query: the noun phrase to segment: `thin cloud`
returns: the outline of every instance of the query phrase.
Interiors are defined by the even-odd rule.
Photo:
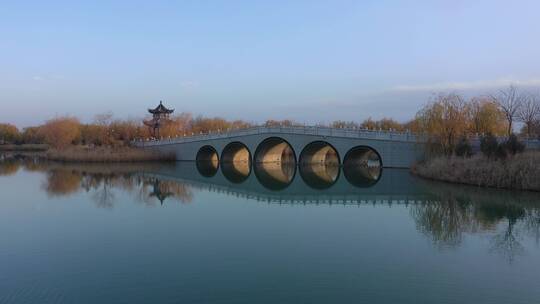
[[[36,75],[32,76],[32,80],[37,81],[48,81],[63,80],[64,78],[64,76],[62,75],[58,75],[54,74],[52,75]]]
[[[199,82],[190,80],[188,81],[186,81],[180,82],[180,86],[184,88],[194,88],[199,86]]]
[[[502,79],[482,81],[462,82],[444,82],[431,84],[417,85],[399,85],[392,88],[393,91],[410,92],[435,91],[464,90],[474,90],[505,87],[509,85],[524,86],[540,86],[540,78],[535,78],[522,80],[507,78]]]

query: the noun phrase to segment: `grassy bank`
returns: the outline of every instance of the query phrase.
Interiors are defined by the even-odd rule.
[[[3,151],[16,151],[27,152],[25,151],[32,152],[39,152],[46,151],[48,150],[48,146],[44,144],[23,144],[19,145],[11,144],[2,144],[4,145],[0,145],[0,152]]]
[[[480,186],[509,189],[540,191],[540,152],[527,152],[509,157],[503,160],[493,160],[481,155],[477,155],[470,158],[452,157],[437,157],[415,165],[412,169],[413,173],[421,177],[436,180]]]
[[[45,155],[45,158],[56,161],[67,162],[136,162],[159,161],[174,161],[174,155],[162,154],[154,151],[130,148],[126,147],[122,148],[111,148],[97,147],[93,148],[81,147],[71,147],[69,148],[60,150],[54,149],[49,150]]]

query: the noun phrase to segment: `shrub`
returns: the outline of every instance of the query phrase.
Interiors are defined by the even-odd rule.
[[[469,142],[467,138],[464,137],[460,139],[455,148],[455,153],[457,156],[464,157],[469,157],[473,154],[472,151],[472,147]]]
[[[486,157],[491,158],[495,156],[498,150],[499,146],[497,139],[493,134],[489,133],[487,135],[481,138],[480,147],[481,152],[486,156]]]
[[[540,152],[536,151],[527,151],[503,161],[478,155],[468,158],[450,158],[443,156],[431,159],[425,162],[417,164],[412,168],[412,172],[420,176],[432,179],[437,180],[481,186],[522,190],[529,190],[540,191],[540,166],[536,166],[532,165],[540,162]]]
[[[20,138],[20,134],[18,129],[16,126],[9,124],[0,124],[0,144],[7,143],[13,143],[17,142]]]
[[[505,159],[507,156],[507,150],[505,144],[501,144],[499,145],[498,145],[495,152],[495,156],[499,159]]]
[[[41,133],[40,132],[39,127],[29,127],[25,128],[21,136],[23,144],[42,144],[44,143],[44,139]]]
[[[80,125],[79,121],[75,118],[67,117],[60,117],[47,121],[45,125],[41,126],[39,130],[40,135],[42,136],[45,142],[53,147],[58,148],[63,148],[75,142],[79,139],[81,134],[80,129]]]
[[[519,140],[515,134],[511,134],[507,141],[504,143],[504,147],[507,152],[513,155],[523,152],[525,149],[525,145],[521,142]]]

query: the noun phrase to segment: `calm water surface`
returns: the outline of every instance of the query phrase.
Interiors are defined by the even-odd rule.
[[[218,168],[191,163],[123,165],[63,165],[4,155],[0,163],[0,303],[540,303],[540,194],[488,190],[429,182],[413,178],[404,170],[345,172],[338,168],[258,167]]]

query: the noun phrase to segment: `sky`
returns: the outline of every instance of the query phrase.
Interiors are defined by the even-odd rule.
[[[0,0],[0,122],[9,122],[21,127],[39,124],[56,116],[73,115],[90,122],[96,114],[111,112],[118,118],[136,118],[145,116],[147,108],[156,106],[160,100],[176,111],[257,122],[269,119],[293,119],[307,124],[341,119],[360,121],[366,118],[392,117],[402,122],[410,118],[437,92],[455,92],[469,96],[494,92],[511,84],[530,90],[540,90],[540,2],[523,0],[509,1],[490,0],[340,1],[234,1],[14,1]]]

